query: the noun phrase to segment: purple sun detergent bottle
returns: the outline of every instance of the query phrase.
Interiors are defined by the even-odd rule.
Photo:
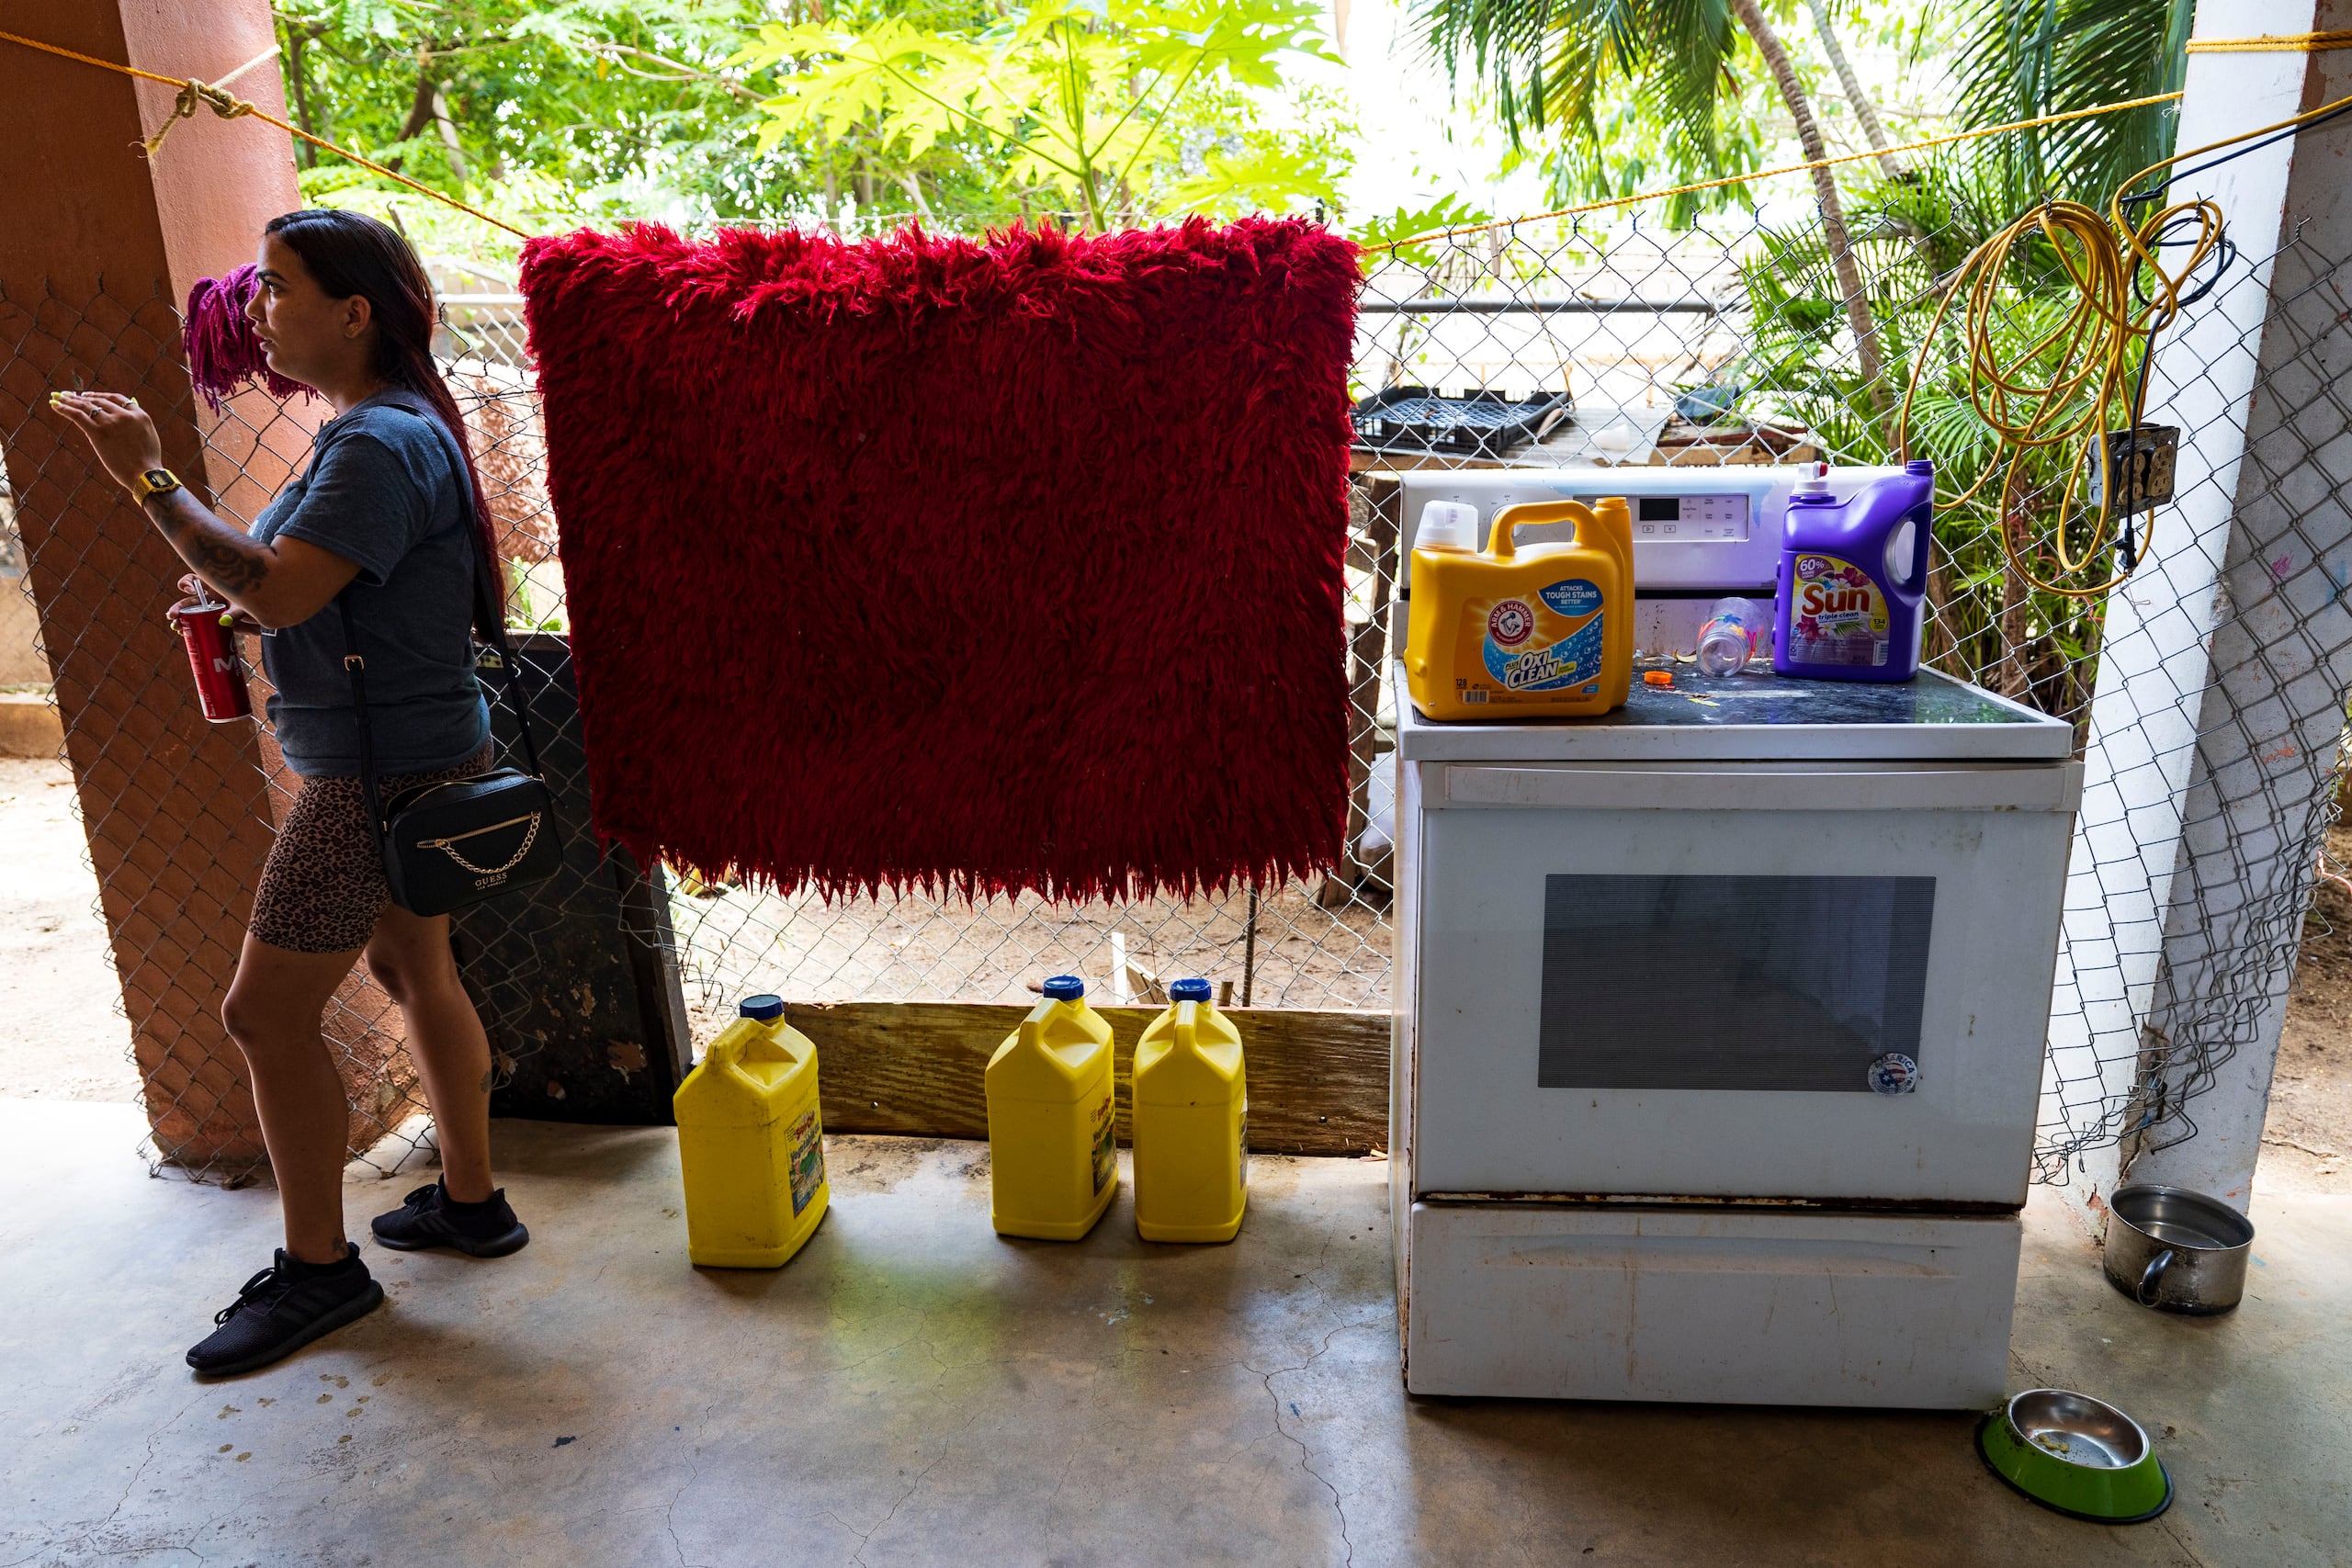
[[[1828,492],[1826,462],[1800,482],[1787,510],[1779,574],[1773,668],[1781,675],[1876,682],[1906,682],[1916,675],[1920,660],[1931,535],[1933,466],[1915,458],[1901,475],[1880,479],[1841,503]]]

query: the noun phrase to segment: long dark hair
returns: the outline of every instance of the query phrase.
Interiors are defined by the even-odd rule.
[[[496,533],[459,409],[430,351],[437,317],[430,278],[412,246],[401,233],[373,217],[345,209],[304,209],[269,220],[264,230],[294,251],[321,288],[333,299],[367,298],[378,333],[375,373],[390,384],[419,395],[433,407],[456,442],[464,462],[477,531],[488,567],[484,603],[478,595],[474,616],[477,628],[487,639],[499,628],[496,619],[484,625],[484,615],[503,617],[505,599]]]

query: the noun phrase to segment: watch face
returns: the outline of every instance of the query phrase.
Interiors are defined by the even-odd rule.
[[[152,491],[164,491],[177,488],[178,482],[169,470],[162,468],[154,468],[142,472],[141,479]]]

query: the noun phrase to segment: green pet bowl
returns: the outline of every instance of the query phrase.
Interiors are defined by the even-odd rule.
[[[2143,1428],[2122,1411],[2083,1393],[2042,1387],[2025,1391],[1985,1416],[1976,1431],[1979,1455],[1996,1476],[2027,1498],[2069,1517],[2111,1525],[2143,1522],[2162,1515],[2173,1502],[2173,1483]]]

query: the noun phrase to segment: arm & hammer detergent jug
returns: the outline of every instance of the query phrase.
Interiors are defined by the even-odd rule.
[[[1430,719],[1509,721],[1543,716],[1585,716],[1605,713],[1626,703],[1632,677],[1634,572],[1631,515],[1623,498],[1607,498],[1589,507],[1573,500],[1506,505],[1492,519],[1486,550],[1476,548],[1476,509],[1459,502],[1431,502],[1424,510],[1409,563],[1411,614],[1405,662],[1408,693],[1417,708]],[[1575,523],[1574,541],[1514,547],[1516,527],[1565,521]]]

